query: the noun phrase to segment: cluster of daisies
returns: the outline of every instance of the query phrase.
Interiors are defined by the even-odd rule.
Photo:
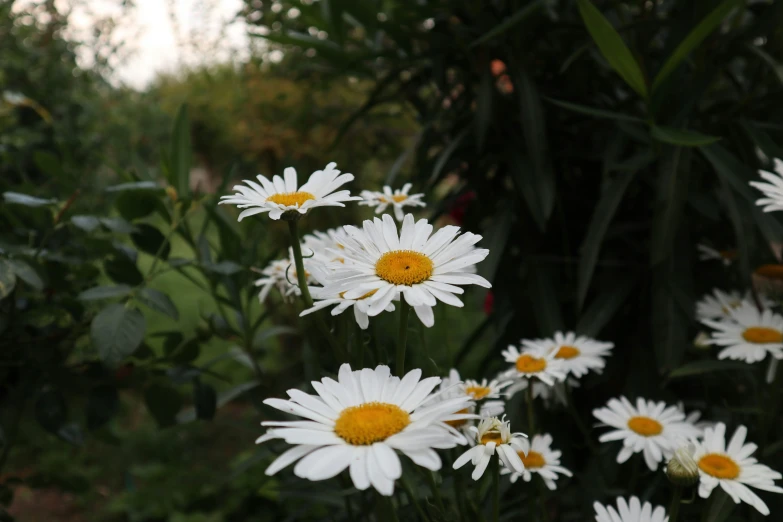
[[[601,373],[614,345],[568,332],[558,332],[551,338],[525,339],[501,352],[509,367],[491,380],[463,380],[455,369],[448,376],[423,378],[419,368],[395,377],[386,365],[356,370],[343,363],[336,376],[311,382],[315,395],[292,388],[287,399],[269,398],[264,403],[299,419],[264,421],[268,431],[256,441],[281,440],[290,446],[266,468],[270,476],[292,464],[295,476],[314,481],[332,478],[346,470],[357,490],[372,488],[389,497],[403,473],[401,454],[425,470],[439,471],[443,464],[439,451],[466,445],[467,449],[450,464],[456,470],[471,462],[473,480],[480,480],[493,459],[510,481],[531,481],[535,473],[551,491],[562,476],[571,477],[550,434],[513,432],[504,414],[506,401],[519,392],[526,391],[532,420],[534,400],[568,402],[570,390],[591,372]],[[402,302],[411,307],[424,325],[432,327],[437,302],[461,307],[462,285],[491,286],[488,281],[475,273],[475,265],[487,256],[488,250],[475,247],[482,237],[449,225],[437,230],[425,219],[415,220],[403,207],[424,207],[421,194],[411,195],[409,183],[400,190],[363,191],[358,198],[339,188],[354,178],[329,164],[300,187],[293,168],[270,180],[262,176],[235,187],[237,193],[221,199],[242,209],[238,219],[261,213],[291,222],[319,206],[344,206],[345,202],[359,200],[383,216],[364,221],[361,227],[349,226],[306,235],[286,259],[273,261],[261,271],[264,277],[256,281],[263,302],[274,287],[286,298],[302,293],[296,281],[305,281],[314,303],[302,315],[331,307],[334,316],[352,307],[357,324],[366,329],[370,319]],[[706,499],[718,485],[736,502],[746,502],[766,516],[770,509],[749,487],[783,494],[774,481],[782,476],[752,458],[757,445],[746,442],[746,427],[738,427],[727,444],[725,424],[699,422],[700,412],[686,413],[681,406],[619,396],[593,412],[600,426],[610,428],[598,438],[601,443],[621,443],[616,460],[622,464],[638,454],[652,472],[665,462],[668,477],[698,486],[699,495]],[[774,360],[783,357],[783,318],[769,310],[767,300],[717,290],[698,304],[699,319],[715,331],[707,342],[725,347],[718,357],[758,362],[769,354]],[[594,505],[597,522],[666,522],[665,510],[633,497],[617,499],[616,506]],[[730,261],[731,254],[703,249],[703,254]],[[304,275],[296,273],[295,253],[302,251]],[[783,197],[783,183],[768,178]],[[383,212],[391,208],[397,221]]]

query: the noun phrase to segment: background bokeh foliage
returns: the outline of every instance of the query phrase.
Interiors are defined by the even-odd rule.
[[[304,174],[332,160],[357,176],[351,190],[409,181],[427,196],[429,217],[482,234],[491,254],[478,270],[495,284],[490,297],[471,289],[464,309],[438,308],[433,330],[411,322],[409,361],[435,376],[456,365],[464,376],[489,377],[504,366],[498,353],[505,345],[567,328],[616,343],[605,373],[588,378],[574,393],[576,413],[589,428],[592,408],[619,394],[682,402],[712,420],[747,425],[765,463],[783,470],[780,384],[764,386],[764,368],[716,361],[713,353],[695,348],[694,300],[714,288],[747,288],[754,268],[773,260],[783,229],[777,217],[760,213],[748,181],[783,152],[783,3],[762,1],[398,0],[246,1],[242,13],[254,35],[285,54],[280,64],[255,55],[244,63],[214,64],[159,77],[144,93],[111,85],[105,68],[86,70],[77,65],[74,42],[64,36],[68,21],[47,1],[48,22],[11,11],[12,1],[0,0],[0,192],[21,194],[0,201],[0,500],[4,519],[200,522],[259,520],[347,520],[342,495],[356,492],[337,480],[312,485],[285,473],[271,478],[262,474],[278,447],[252,445],[268,412],[260,401],[320,376],[304,374],[306,357],[335,367],[318,336],[298,328],[298,308],[275,297],[265,306],[256,299],[255,271],[286,252],[286,228],[258,218],[236,223],[234,211],[215,205],[234,181],[294,165]],[[540,417],[576,478],[561,482],[557,492],[538,491],[539,506],[506,484],[504,514],[508,520],[586,520],[593,502],[632,492],[664,505],[669,492],[664,476],[617,465],[609,448],[592,451],[565,410],[556,406]],[[394,318],[379,317],[372,337],[338,321],[337,333],[356,350],[377,342],[364,361],[393,348]],[[323,210],[302,224],[321,230],[369,217],[367,210],[353,206],[344,211]],[[683,505],[684,520],[761,520],[748,506],[713,511]],[[698,261],[697,242],[739,252],[733,266]],[[457,520],[457,503],[450,477],[441,486],[450,507],[426,506],[432,520]],[[783,513],[782,501],[767,494],[772,513]],[[507,407],[513,418],[523,407],[516,398]],[[399,520],[414,516],[411,505],[404,505]],[[34,511],[44,503],[65,511]]]

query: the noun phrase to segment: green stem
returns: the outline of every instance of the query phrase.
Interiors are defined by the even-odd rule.
[[[565,384],[566,390],[566,395],[567,407],[586,443],[590,450],[593,454],[597,453],[598,449],[593,440],[589,431],[575,407],[573,400],[573,395],[568,384]]]
[[[460,522],[465,522],[466,518],[468,515],[466,503],[464,481],[463,477],[461,473],[454,473],[454,482],[453,480],[455,498],[458,504],[459,518]],[[457,457],[456,452],[453,448],[450,452],[452,464]]]
[[[407,334],[408,330],[407,326],[410,309],[410,305],[406,302],[404,297],[401,297],[400,302],[400,321],[399,326],[396,359],[396,374],[401,378],[404,374],[404,367],[406,350]]]
[[[446,512],[444,504],[438,487],[435,480],[435,473],[431,471],[423,470],[426,477],[428,481],[432,492],[439,510],[440,510],[441,514],[445,514]]]
[[[500,458],[498,454],[493,457],[492,472],[493,505],[492,522],[499,522],[500,489],[499,485],[500,481]]]
[[[535,433],[535,421],[534,402],[533,379],[528,380],[527,397],[527,409],[528,431],[528,435],[532,437]]]
[[[669,522],[676,522],[677,520],[681,502],[682,491],[681,487],[678,486],[674,488],[668,512],[669,518]]]
[[[421,519],[426,522],[429,522],[430,520],[426,513],[425,513],[418,500],[415,496],[413,491],[410,485],[403,475],[400,481],[411,503],[413,504]]]

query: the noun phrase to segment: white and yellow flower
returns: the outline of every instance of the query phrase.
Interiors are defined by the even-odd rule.
[[[391,204],[395,216],[398,221],[402,221],[404,217],[404,207],[425,207],[426,205],[421,199],[425,194],[408,194],[413,184],[407,183],[400,189],[392,190],[390,186],[384,186],[382,192],[363,190],[361,194],[362,201],[358,204],[371,207],[375,207],[375,214],[382,214]]]
[[[699,495],[703,498],[708,498],[715,487],[720,486],[736,503],[745,502],[752,506],[765,516],[770,514],[769,508],[749,487],[776,493],[783,493],[783,488],[775,485],[774,481],[782,478],[781,474],[758,462],[752,456],[757,448],[756,444],[745,442],[747,430],[744,426],[739,426],[726,446],[726,425],[719,422],[715,427],[706,429],[703,440],[697,440],[693,458],[697,462],[700,475]]]
[[[288,212],[304,215],[312,208],[327,206],[345,207],[344,202],[362,199],[350,195],[349,190],[334,191],[355,178],[352,174],[340,174],[339,170],[335,169],[336,163],[332,162],[327,165],[324,170],[318,170],[312,173],[307,182],[300,187],[298,186],[296,170],[291,167],[285,168],[283,179],[276,174],[271,181],[261,174],[256,177],[259,183],[249,180],[243,180],[248,186],[238,185],[234,186],[235,194],[222,196],[219,204],[235,204],[238,208],[243,209],[238,218],[239,222],[245,217],[268,212],[271,219],[276,220]]]
[[[605,366],[605,358],[609,356],[614,344],[609,342],[602,342],[583,336],[578,336],[573,332],[556,332],[553,338],[539,339],[522,339],[523,352],[538,353],[549,351],[554,353],[555,359],[561,360],[563,369],[578,378],[584,376],[591,370],[600,373]]]
[[[343,248],[337,238],[339,229],[335,228],[324,231],[315,231],[310,234],[305,235],[302,239],[302,253],[306,258],[327,268],[331,267],[335,263],[343,263],[346,261],[338,254]]]
[[[262,425],[271,427],[256,443],[280,438],[293,446],[278,457],[265,471],[269,476],[297,461],[294,472],[297,477],[315,481],[331,478],[348,468],[354,487],[363,491],[372,486],[383,496],[393,495],[394,483],[403,473],[397,451],[401,452],[418,465],[434,471],[440,469],[442,462],[435,449],[448,449],[467,442],[461,434],[443,421],[454,412],[468,407],[472,404],[466,396],[440,402],[432,391],[442,380],[438,377],[421,379],[421,369],[412,370],[402,378],[391,376],[388,366],[352,371],[347,363],[339,368],[338,381],[328,378],[311,382],[318,395],[311,395],[295,389],[287,391],[290,400],[268,399],[263,402],[274,408],[307,419],[292,421],[265,421]]]
[[[703,319],[702,323],[714,329],[708,342],[712,345],[716,345],[726,347],[718,353],[718,359],[725,359],[742,360],[748,363],[754,363],[763,360],[768,353],[777,358],[783,358],[783,317],[766,308],[762,313],[754,304],[745,302],[739,308],[729,310],[730,316],[728,320],[718,321]]]
[[[448,376],[443,378],[440,386],[441,400],[457,397],[466,397],[475,402],[473,406],[462,411],[457,412],[446,422],[451,426],[460,430],[468,436],[468,442],[472,444],[473,440],[469,430],[475,423],[475,419],[500,416],[505,412],[505,403],[502,399],[504,389],[511,384],[511,381],[502,381],[495,379],[490,381],[462,380],[457,369],[451,369]]]
[[[525,435],[521,433],[512,433],[509,422],[493,417],[481,419],[478,425],[470,428],[474,441],[476,445],[457,458],[453,465],[453,469],[459,469],[469,461],[475,466],[472,476],[474,480],[480,479],[487,467],[492,457],[497,453],[498,457],[505,466],[514,472],[519,473],[524,473],[524,465],[518,453],[526,454],[529,449],[529,443]]]
[[[513,367],[503,374],[505,378],[522,379],[537,379],[549,386],[553,386],[556,381],[564,381],[567,374],[564,364],[564,360],[556,358],[556,352],[548,347],[544,349],[520,351],[517,347],[510,345],[502,353],[506,362],[513,363]]]
[[[685,413],[674,405],[668,406],[663,402],[648,401],[641,398],[637,399],[635,407],[626,397],[609,400],[606,407],[593,410],[593,415],[602,423],[614,429],[600,436],[599,442],[623,441],[623,446],[617,457],[617,463],[624,463],[635,453],[642,453],[645,461],[650,470],[655,471],[659,463],[670,457],[676,449],[688,440],[700,435],[701,431],[692,424],[686,421]]]
[[[488,288],[492,286],[487,280],[472,272],[475,264],[483,260],[490,251],[473,247],[482,237],[468,232],[459,235],[459,227],[447,226],[432,234],[433,227],[424,218],[415,223],[412,214],[405,215],[400,232],[392,218],[386,213],[382,219],[366,220],[362,229],[347,225],[338,235],[338,241],[345,248],[339,252],[346,262],[333,264],[334,280],[324,291],[331,295],[343,294],[346,299],[355,299],[373,292],[367,299],[367,313],[371,317],[383,312],[392,301],[402,299],[412,307],[423,324],[428,327],[434,324],[433,308],[438,301],[461,308],[464,303],[456,296],[465,292],[459,285],[474,284]]]
[[[756,181],[750,182],[750,185],[762,192],[765,197],[761,198],[756,201],[756,205],[764,207],[763,212],[771,212],[783,210],[783,161],[776,158],[774,160],[774,173],[763,170],[759,170],[760,175],[767,183]]]
[[[712,294],[706,294],[696,303],[696,314],[698,320],[718,320],[731,319],[731,311],[736,309],[747,303],[754,306],[752,298],[748,292],[744,296],[738,291],[733,291],[725,292],[719,289],[713,289]],[[774,302],[763,296],[759,296],[763,307],[766,308],[773,306]]]
[[[655,507],[649,502],[642,503],[638,497],[632,496],[627,502],[623,497],[618,497],[616,501],[617,509],[610,505],[607,507],[596,501],[593,505],[595,512],[595,522],[666,522],[669,520],[664,507],[660,506]]]
[[[254,285],[261,288],[259,294],[259,302],[265,302],[272,288],[276,288],[278,290],[285,301],[289,301],[292,296],[297,296],[301,294],[300,290],[296,282],[298,281],[296,268],[292,253],[289,251],[290,257],[287,259],[274,260],[262,270],[260,272],[264,277],[254,281]],[[316,280],[313,276],[314,267],[311,260],[304,260],[305,271],[308,284],[317,284]]]
[[[558,450],[552,450],[551,445],[553,440],[550,434],[542,434],[540,435],[535,435],[530,443],[529,449],[527,453],[519,452],[518,454],[524,465],[524,469],[522,473],[514,472],[508,467],[501,469],[501,474],[511,474],[510,479],[512,483],[516,482],[521,476],[525,482],[530,482],[534,473],[540,475],[548,489],[555,490],[558,474],[571,477],[572,473],[567,469],[560,465],[560,458],[562,453]]]

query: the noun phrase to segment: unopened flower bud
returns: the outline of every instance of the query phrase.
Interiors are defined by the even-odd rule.
[[[699,481],[699,470],[698,465],[693,457],[694,447],[690,444],[678,448],[666,466],[666,474],[668,478],[674,485],[682,487],[690,487],[696,485]]]
[[[701,331],[696,337],[693,342],[694,347],[698,349],[708,349],[712,346],[708,342],[710,339],[710,335],[703,331]]]

